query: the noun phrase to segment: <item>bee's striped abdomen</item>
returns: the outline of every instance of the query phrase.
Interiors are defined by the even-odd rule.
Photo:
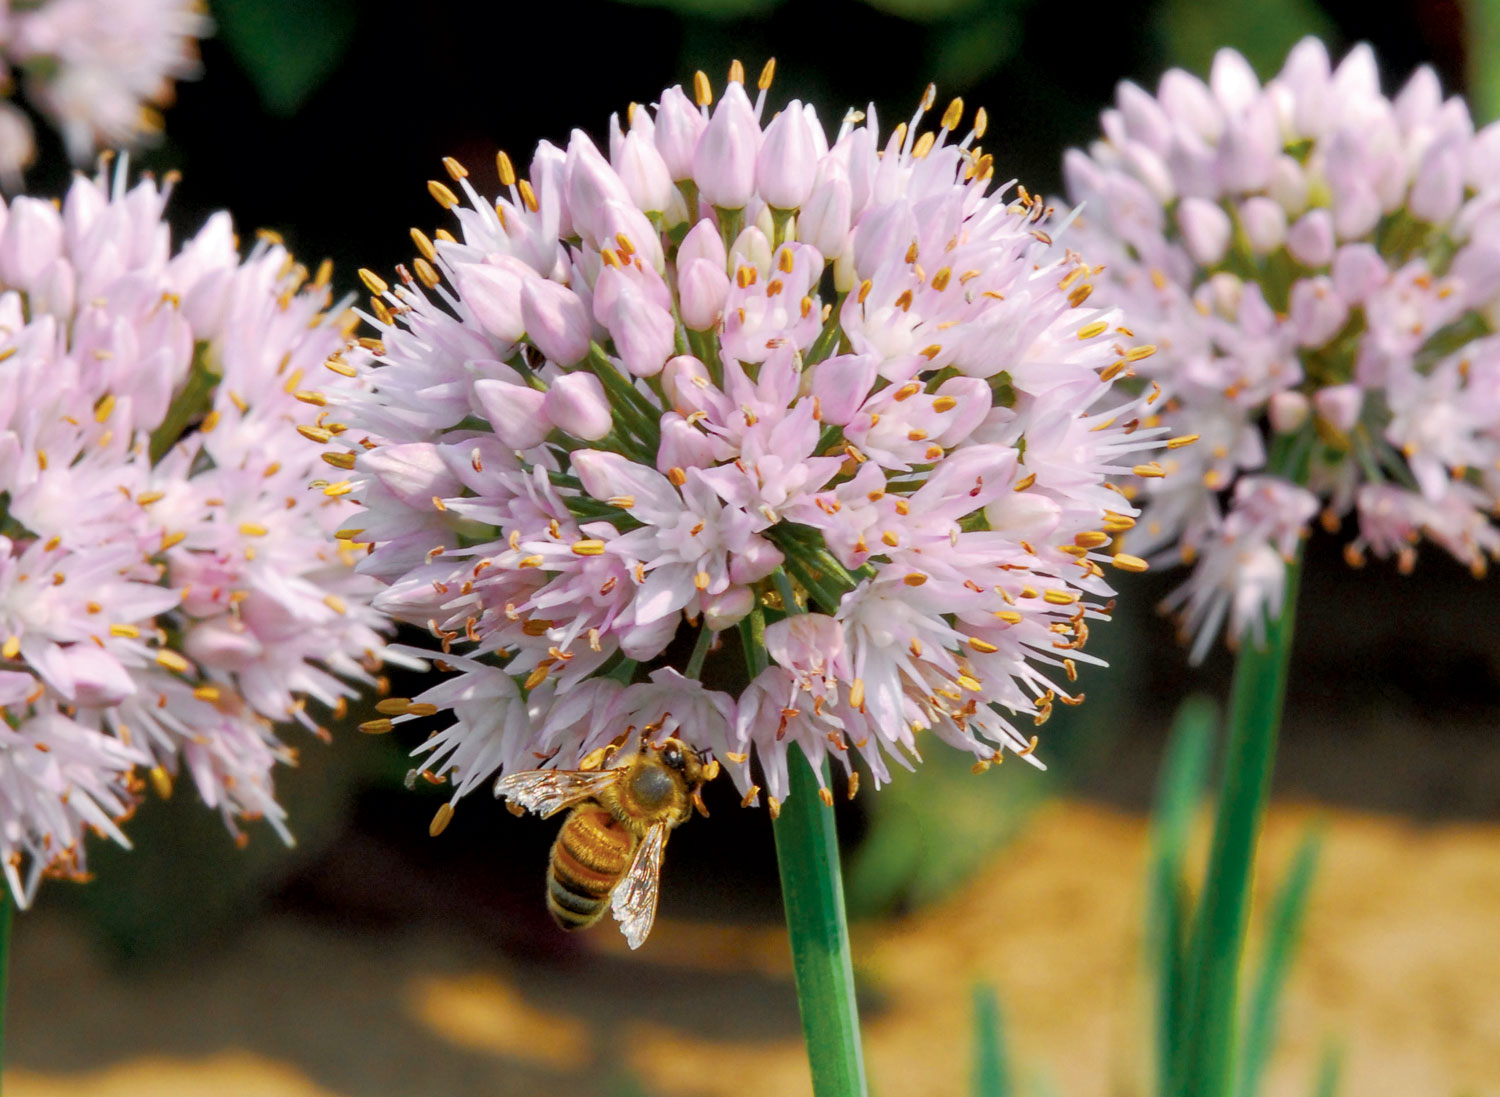
[[[610,896],[629,866],[636,842],[635,838],[617,822],[607,810],[592,806],[584,806],[575,809],[565,822],[553,846],[548,876],[547,905],[558,925],[569,930],[585,928],[599,920],[608,908]]]

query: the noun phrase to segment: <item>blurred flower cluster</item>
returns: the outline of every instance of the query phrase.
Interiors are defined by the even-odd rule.
[[[0,0],[0,83],[11,87],[18,74],[28,102],[58,129],[74,162],[87,162],[100,148],[132,148],[161,129],[161,119],[154,108],[170,105],[174,81],[198,75],[197,41],[212,28],[200,0]],[[29,116],[13,103],[0,101],[0,182],[13,191],[36,153]]]
[[[311,398],[301,380],[327,363],[347,375],[356,370],[341,359],[353,316],[329,309],[328,268],[312,278],[275,239],[262,239],[242,263],[228,214],[217,214],[175,255],[162,214],[170,189],[145,179],[127,191],[123,165],[111,181],[77,177],[61,204],[23,196],[0,208],[0,658],[0,859],[17,901],[28,902],[42,873],[80,874],[86,828],[125,841],[117,824],[137,799],[146,769],[163,795],[179,767],[233,829],[237,817],[263,817],[286,836],[271,784],[271,767],[295,756],[277,737],[273,722],[296,720],[325,735],[303,708],[308,697],[335,709],[355,690],[340,679],[369,682],[382,641],[369,599],[373,583],[352,571],[352,550],[331,537],[348,505],[305,489],[319,467],[318,450],[295,433]]]
[[[1333,532],[1352,511],[1358,526],[1346,554],[1357,565],[1370,551],[1410,568],[1424,536],[1481,574],[1500,544],[1491,516],[1500,500],[1500,342],[1493,334],[1500,305],[1500,127],[1476,131],[1463,100],[1443,97],[1434,72],[1421,68],[1393,100],[1382,96],[1374,54],[1361,45],[1334,68],[1322,43],[1308,38],[1293,49],[1280,73],[1263,87],[1239,53],[1219,52],[1207,84],[1179,69],[1166,73],[1155,96],[1127,81],[1103,119],[1104,139],[1065,158],[1069,196],[1083,207],[1073,243],[1108,270],[1097,286],[1102,298],[1125,309],[1132,331],[1159,350],[1140,370],[1166,393],[1164,419],[1202,433],[1203,442],[1182,454],[1168,480],[1136,481],[1145,515],[1124,542],[1131,552],[1192,564],[1192,575],[1173,597],[1200,659],[1227,619],[1232,640],[1258,633],[1266,613],[1280,612],[1287,561],[1315,515]]]
[[[376,604],[440,640],[446,678],[413,700],[388,699],[370,731],[449,709],[455,721],[424,744],[426,776],[451,781],[453,801],[501,770],[573,766],[629,730],[679,737],[722,758],[751,805],[761,794],[749,762],[757,754],[771,811],[788,794],[787,747],[846,767],[857,750],[877,782],[917,758],[920,730],[974,755],[980,768],[1036,745],[1012,720],[1040,723],[1070,692],[1091,619],[1106,615],[1110,591],[1100,566],[1134,511],[1107,480],[1133,469],[1126,453],[1162,444],[1147,420],[1154,395],[1122,396],[1111,390],[1149,351],[1127,349],[1113,311],[1091,307],[1092,267],[1054,251],[1044,206],[1021,189],[993,186],[982,110],[967,128],[957,99],[925,133],[932,88],[914,117],[881,138],[873,109],[844,115],[831,141],[812,107],[795,100],[764,122],[769,64],[752,94],[737,64],[716,106],[706,76],[611,120],[606,152],[577,130],[564,149],[543,141],[525,179],[499,154],[500,196],[481,196],[457,161],[429,190],[457,219],[457,233],[412,231],[419,255],[392,286],[367,270],[375,364],[338,412],[349,479],[332,485],[363,505],[344,535],[372,545],[359,570],[388,584]],[[705,657],[735,625],[750,667],[736,696],[699,683]]]

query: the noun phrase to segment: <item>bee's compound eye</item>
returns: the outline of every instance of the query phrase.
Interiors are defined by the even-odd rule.
[[[680,748],[675,744],[671,744],[666,746],[662,753],[662,757],[665,764],[674,769],[679,769],[683,768],[684,762],[684,757]]]

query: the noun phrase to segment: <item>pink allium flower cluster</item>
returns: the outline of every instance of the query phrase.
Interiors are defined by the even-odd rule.
[[[212,29],[201,0],[43,0],[25,3],[0,0],[0,82],[8,83],[17,69],[29,103],[58,129],[74,162],[86,162],[101,148],[133,148],[158,133],[162,122],[155,108],[170,104],[175,80],[196,77],[199,66],[197,41]],[[18,106],[0,100],[0,181],[14,190],[24,169],[34,159],[35,147],[30,120]]]
[[[1107,612],[1106,550],[1133,510],[1108,483],[1158,431],[1140,425],[1150,398],[1112,396],[1112,382],[1130,369],[1113,312],[1087,305],[1093,271],[1076,256],[1055,257],[1040,202],[992,185],[992,160],[977,147],[985,116],[960,135],[961,101],[922,133],[932,89],[913,118],[882,139],[872,110],[845,115],[831,141],[813,108],[795,100],[765,121],[769,65],[753,98],[738,67],[716,106],[705,76],[611,122],[606,153],[580,130],[562,147],[541,143],[523,180],[500,153],[500,196],[482,197],[457,161],[430,192],[457,216],[456,234],[412,232],[420,255],[393,286],[364,271],[380,345],[365,388],[349,391],[346,489],[363,507],[347,534],[373,546],[359,570],[388,584],[376,604],[440,639],[447,678],[410,702],[392,698],[368,731],[447,709],[454,721],[420,748],[428,778],[453,784],[434,829],[452,817],[452,802],[497,773],[546,765],[568,768],[633,729],[714,750],[752,804],[764,786],[773,813],[788,792],[787,749],[796,742],[814,764],[859,754],[877,782],[916,759],[923,731],[990,763],[1035,746],[1013,719],[1042,720],[1069,692],[1091,620]],[[745,685],[729,692],[707,688],[698,677],[721,632],[739,629],[709,677]]]
[[[123,166],[112,182],[76,177],[62,204],[22,196],[0,207],[0,701],[0,861],[16,900],[27,903],[42,873],[80,874],[86,829],[125,841],[117,824],[137,800],[145,770],[164,795],[180,768],[233,829],[238,817],[264,817],[284,837],[283,813],[272,795],[271,768],[295,757],[273,725],[294,720],[324,735],[304,706],[308,698],[337,709],[355,692],[343,679],[368,681],[382,643],[379,615],[368,606],[374,582],[353,572],[353,549],[332,540],[349,504],[306,490],[321,465],[319,451],[296,434],[314,395],[302,386],[329,361],[344,374],[350,313],[330,310],[326,268],[313,280],[276,240],[262,239],[242,263],[229,217],[218,213],[175,255],[161,214],[170,189],[145,179],[126,191]]]
[[[1361,45],[1334,68],[1322,44],[1309,38],[1293,49],[1280,73],[1263,87],[1239,53],[1221,51],[1206,84],[1179,69],[1164,74],[1156,95],[1124,82],[1090,152],[1070,151],[1064,164],[1071,198],[1083,206],[1074,243],[1107,268],[1097,293],[1125,309],[1136,335],[1159,350],[1139,371],[1165,391],[1164,422],[1189,426],[1204,440],[1169,463],[1169,479],[1135,482],[1146,511],[1124,543],[1129,552],[1193,565],[1192,575],[1173,598],[1200,658],[1227,619],[1232,640],[1257,632],[1266,614],[1280,613],[1287,562],[1316,514],[1331,531],[1352,511],[1358,528],[1346,554],[1356,564],[1370,551],[1411,568],[1420,537],[1434,541],[1479,574],[1500,545],[1491,517],[1500,497],[1500,259],[1500,127],[1476,131],[1463,101],[1443,98],[1434,72],[1421,68],[1393,100],[1381,95],[1374,55]]]

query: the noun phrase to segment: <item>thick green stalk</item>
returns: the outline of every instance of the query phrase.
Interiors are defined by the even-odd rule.
[[[14,904],[8,888],[0,884],[0,1067],[4,1064],[4,1036],[8,997],[9,961]]]
[[[1481,125],[1500,116],[1500,0],[1468,0],[1464,7],[1467,79],[1469,96],[1476,122]]]
[[[1282,613],[1267,626],[1265,647],[1258,647],[1248,635],[1236,661],[1229,714],[1229,737],[1213,839],[1190,945],[1186,975],[1186,1005],[1171,1090],[1182,1097],[1227,1097],[1233,1086],[1237,1048],[1238,978],[1244,947],[1255,852],[1268,797],[1285,691],[1300,572],[1300,559],[1289,564]]]
[[[828,774],[821,782],[798,746],[789,747],[790,793],[773,826],[803,1031],[808,1051],[815,1097],[865,1097],[866,1085],[833,808],[819,798]]]

